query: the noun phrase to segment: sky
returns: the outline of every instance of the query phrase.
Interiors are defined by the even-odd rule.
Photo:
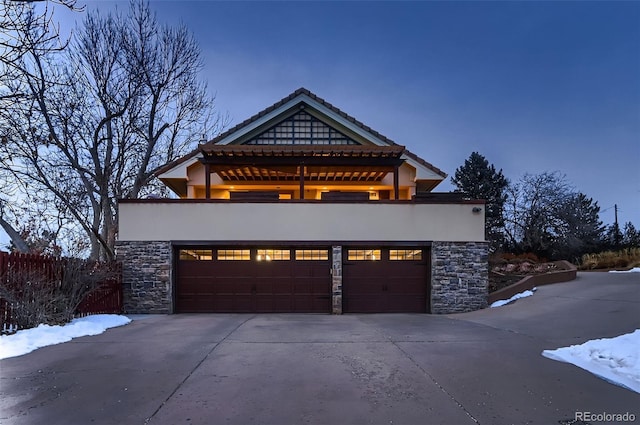
[[[575,188],[598,202],[605,225],[613,222],[616,203],[619,223],[630,221],[640,228],[640,7],[640,2],[592,1],[568,2],[545,2],[309,1],[150,1],[161,23],[184,24],[192,31],[201,47],[204,64],[202,77],[216,96],[218,112],[229,115],[233,126],[283,98],[302,86],[446,172],[450,176],[436,190],[453,191],[450,178],[475,150],[514,182],[526,174],[560,171]],[[128,10],[128,1],[77,1],[89,10]],[[57,10],[55,16],[64,32],[82,20],[84,13]]]

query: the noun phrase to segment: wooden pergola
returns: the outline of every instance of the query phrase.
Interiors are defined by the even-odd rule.
[[[377,182],[390,172],[394,175],[394,198],[399,199],[399,168],[404,161],[401,157],[405,150],[404,146],[320,145],[222,145],[206,144],[199,147],[202,154],[200,160],[205,166],[205,197],[210,200],[211,173],[215,172],[224,180],[232,182],[253,181],[299,181],[301,198],[304,199],[305,182],[318,181],[341,182]]]

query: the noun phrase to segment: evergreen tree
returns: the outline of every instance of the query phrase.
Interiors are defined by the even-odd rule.
[[[605,240],[605,244],[608,249],[612,249],[617,250],[622,247],[622,243],[624,236],[620,228],[619,223],[615,222],[608,227],[606,231]]]
[[[503,176],[502,170],[496,171],[495,165],[490,164],[485,157],[477,152],[473,152],[463,165],[457,169],[451,181],[456,187],[456,192],[462,193],[469,198],[486,200],[485,213],[485,231],[486,237],[489,242],[491,252],[494,252],[502,247],[504,242],[504,220],[503,213],[506,196],[505,190],[510,182]]]
[[[576,263],[583,254],[598,251],[601,244],[605,228],[599,217],[600,208],[596,202],[581,192],[571,194],[568,201],[559,209],[555,238],[551,252],[551,258],[566,259]]]
[[[640,247],[640,233],[631,222],[627,222],[624,226],[623,243],[625,247],[630,248],[636,248]]]

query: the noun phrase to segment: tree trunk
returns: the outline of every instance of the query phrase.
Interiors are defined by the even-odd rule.
[[[11,224],[7,222],[4,218],[0,216],[0,225],[8,235],[11,240],[17,251],[24,253],[28,253],[30,250],[24,239],[20,236],[19,232],[15,230]]]

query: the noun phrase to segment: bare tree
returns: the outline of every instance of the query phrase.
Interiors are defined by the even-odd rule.
[[[90,242],[90,258],[112,259],[117,229],[116,199],[144,196],[152,187],[154,171],[161,165],[186,153],[199,134],[216,132],[221,124],[212,114],[213,98],[207,95],[207,87],[197,79],[202,66],[198,45],[185,27],[174,28],[158,24],[147,3],[132,2],[129,15],[89,13],[65,52],[41,52],[32,48],[22,58],[26,71],[9,84],[13,90],[28,93],[28,100],[0,113],[0,127],[10,140],[4,147],[4,155],[13,159],[4,166],[19,180],[30,182],[34,186],[25,194],[32,199],[43,197],[72,220],[77,229],[81,229]]]
[[[2,36],[0,40],[0,75],[2,79],[11,78],[15,72],[19,73],[30,72],[24,65],[23,57],[31,50],[35,49],[42,54],[48,52],[64,50],[66,42],[61,40],[59,30],[53,19],[53,12],[49,7],[49,3],[58,4],[69,9],[78,11],[83,9],[75,7],[78,0],[1,0],[0,7],[0,32]],[[0,101],[10,100],[22,97],[25,93],[7,91],[0,83]],[[37,10],[34,3],[44,3],[42,10]],[[32,31],[35,27],[39,31]]]
[[[30,75],[30,70],[25,65],[24,57],[31,51],[35,51],[42,55],[51,52],[58,52],[63,50],[67,43],[60,38],[59,30],[53,18],[53,12],[49,7],[50,3],[57,4],[72,10],[79,11],[83,9],[76,6],[76,0],[52,0],[48,1],[36,0],[27,1],[17,0],[1,0],[0,7],[0,71],[0,109],[5,110],[22,101],[28,96],[26,92],[18,89],[10,83],[23,74]],[[0,225],[9,236],[15,249],[22,252],[29,252],[29,245],[21,238],[21,233],[12,223],[13,216],[12,212],[16,207],[11,201],[10,197],[15,190],[9,183],[7,175],[3,174],[0,189]],[[0,143],[8,144],[7,134],[0,133]],[[38,11],[33,3],[45,3]]]
[[[546,172],[538,175],[525,174],[517,183],[509,185],[507,192],[507,201],[505,210],[506,224],[506,231],[511,249],[518,252],[531,252],[546,258],[575,260],[585,253],[593,250],[600,244],[603,231],[602,223],[599,219],[599,205],[590,198],[574,189],[567,181],[563,174]]]
[[[553,242],[557,229],[559,213],[559,206],[570,199],[572,190],[563,176],[558,173],[547,172],[537,175],[525,174],[517,183],[510,185],[507,191],[508,197],[506,208],[506,233],[513,247],[520,251],[527,252],[533,252],[539,255],[546,255]]]

